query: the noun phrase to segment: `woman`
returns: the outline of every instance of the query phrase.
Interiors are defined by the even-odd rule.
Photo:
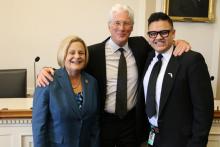
[[[70,36],[63,40],[58,51],[57,59],[59,64],[61,68],[55,71],[54,79],[46,88],[38,87],[36,88],[34,96],[33,104],[32,125],[34,141],[34,147],[99,147],[99,125],[98,88],[96,80],[92,76],[88,74],[83,71],[88,61],[88,50],[83,40],[76,36]]]

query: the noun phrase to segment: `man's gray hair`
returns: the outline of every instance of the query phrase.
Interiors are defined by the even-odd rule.
[[[134,13],[132,9],[127,5],[117,4],[115,4],[111,9],[109,13],[109,19],[108,23],[111,23],[113,15],[113,13],[118,12],[124,11],[128,12],[128,14],[130,18],[132,25],[134,24]]]

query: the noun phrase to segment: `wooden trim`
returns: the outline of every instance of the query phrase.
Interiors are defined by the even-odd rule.
[[[9,118],[32,118],[32,110],[30,109],[14,109],[12,110],[0,110],[0,119]],[[220,119],[220,111],[214,111],[214,118],[216,119]]]
[[[9,118],[32,118],[32,110],[30,109],[17,109],[19,110],[14,109],[12,110],[0,110],[0,119]]]
[[[214,119],[220,119],[220,111],[214,111]]]

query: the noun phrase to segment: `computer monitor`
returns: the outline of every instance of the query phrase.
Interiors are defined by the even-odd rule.
[[[0,98],[13,98],[26,97],[27,75],[27,69],[3,69],[5,70],[0,70]]]

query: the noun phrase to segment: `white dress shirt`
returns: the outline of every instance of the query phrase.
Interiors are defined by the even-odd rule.
[[[171,47],[167,52],[163,53],[162,52],[163,57],[162,60],[162,64],[160,72],[159,72],[156,84],[156,115],[155,115],[149,119],[148,117],[150,123],[154,126],[158,126],[158,115],[160,103],[160,98],[162,87],[163,80],[166,69],[169,61],[172,55],[173,49],[173,47]],[[145,103],[146,101],[147,91],[149,79],[152,69],[155,63],[158,61],[157,56],[160,53],[156,52],[155,51],[155,56],[151,62],[145,74],[143,82],[145,98]]]
[[[111,38],[106,42],[105,49],[106,66],[107,82],[107,88],[105,106],[105,111],[109,113],[115,113],[116,96],[117,86],[118,66],[121,53],[121,52],[117,50],[120,48],[118,45],[113,42]],[[136,62],[132,52],[128,45],[128,43],[127,43],[121,48],[124,48],[124,54],[126,59],[127,65],[127,109],[128,111],[132,109],[136,103],[136,92],[138,84],[138,71]]]

